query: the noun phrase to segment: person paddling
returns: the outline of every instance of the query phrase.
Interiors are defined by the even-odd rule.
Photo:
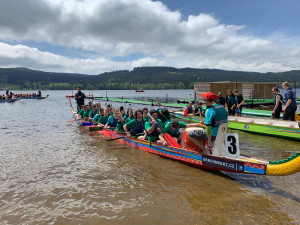
[[[164,146],[168,146],[168,144],[166,140],[164,139],[162,130],[163,128],[163,124],[161,120],[157,118],[157,111],[153,109],[151,109],[149,114],[150,114],[151,121],[146,122],[145,127],[148,136],[148,140],[152,142],[156,142],[156,143]]]
[[[163,130],[163,133],[167,133],[178,143],[180,143],[182,139],[183,134],[184,133],[180,132],[180,128],[197,127],[201,126],[200,125],[200,123],[193,123],[189,124],[181,122],[177,120],[174,120],[167,122]]]
[[[147,120],[143,118],[143,112],[139,109],[137,110],[136,110],[134,114],[135,117],[136,118],[128,122],[124,125],[124,131],[126,132],[127,136],[135,136],[138,134],[145,133],[144,135],[140,136],[138,136],[138,139],[146,140],[145,124],[147,121]]]

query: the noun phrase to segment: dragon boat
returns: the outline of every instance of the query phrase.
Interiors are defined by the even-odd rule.
[[[49,97],[49,95],[44,96],[46,97],[28,97],[22,96],[22,99],[34,99],[38,100],[45,99]]]
[[[226,139],[230,141],[227,153],[225,148],[228,143],[224,143],[227,130],[227,124],[222,124],[218,132],[214,147],[213,154],[211,155],[207,155],[191,149],[187,138],[185,140],[185,148],[170,147],[166,147],[144,140],[140,140],[133,137],[128,137],[124,134],[109,130],[104,129],[93,132],[93,134],[103,136],[130,146],[151,153],[195,167],[211,170],[224,171],[236,173],[240,173],[260,175],[283,176],[294,174],[300,171],[300,152],[297,153],[285,159],[277,161],[269,161],[262,159],[246,156],[239,154],[239,148],[235,153],[233,143],[236,143],[236,139],[234,142],[235,135],[228,135]],[[76,119],[80,124],[86,127],[92,126],[92,123]],[[69,98],[71,110],[75,118],[77,118],[76,113],[73,108]]]
[[[298,122],[288,121],[277,120],[262,118],[240,117],[232,116],[228,116],[228,128],[253,133],[270,136],[287,139],[296,141],[300,141],[300,130]],[[171,115],[178,118],[194,122],[200,122],[203,120],[198,116],[190,116],[184,117],[183,112],[172,112]]]
[[[4,100],[0,100],[0,103],[4,103],[7,102],[11,103],[17,101],[19,99],[11,99],[7,100],[8,99]]]

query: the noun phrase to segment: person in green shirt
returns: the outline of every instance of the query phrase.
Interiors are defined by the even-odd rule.
[[[125,120],[127,117],[125,109],[122,105],[119,110],[120,110],[120,112]]]
[[[133,114],[133,109],[129,108],[128,108],[127,112],[126,117],[130,119],[134,119],[134,114],[133,116],[134,112]]]
[[[140,109],[136,110],[134,114],[135,117],[136,118],[126,123],[123,128],[127,135],[128,136],[136,136],[137,134],[141,134],[144,133],[144,135],[139,135],[138,138],[138,139],[145,140],[147,136],[145,130],[145,123],[147,122],[143,117],[143,112]]]
[[[183,133],[184,132],[180,132],[180,128],[196,127],[200,127],[203,126],[199,123],[194,123],[188,124],[181,122],[177,120],[173,120],[168,122],[167,122],[163,130],[163,133],[167,133],[170,134],[177,143],[180,143],[182,139]]]
[[[171,116],[167,108],[162,108],[164,109],[158,109],[157,111],[158,119],[159,119],[164,123],[162,124],[167,124],[165,123],[171,120]]]
[[[89,120],[90,106],[88,105],[86,105],[85,110],[84,114],[83,112],[83,117],[85,121],[88,121]]]
[[[157,111],[153,109],[150,112],[151,120],[145,123],[145,129],[146,131],[148,136],[148,140],[152,142],[156,142],[156,143],[164,146],[168,146],[168,144],[166,140],[164,139],[163,134],[163,124],[161,120],[157,118]]]
[[[81,119],[83,116],[84,109],[84,105],[82,105],[81,104],[80,109],[77,110],[77,114],[76,115],[77,119]]]
[[[102,108],[99,109],[99,114],[96,114],[93,118],[92,122],[95,124],[98,124],[98,121],[101,117],[102,116],[104,115],[104,109]]]
[[[126,123],[130,122],[130,119],[128,118],[125,119],[122,114],[123,113],[117,112],[116,115],[116,117],[118,120],[116,127],[118,132],[122,132],[126,131],[124,129],[124,125],[126,125]]]
[[[83,119],[84,118],[84,114],[86,111],[86,107],[88,106],[84,105],[82,109],[80,111],[78,115],[78,119]]]
[[[92,121],[95,115],[98,114],[99,114],[99,110],[98,110],[96,105],[93,105],[92,109],[89,113],[89,120]]]
[[[143,117],[146,121],[150,121],[150,117],[148,115],[148,108],[143,108],[142,113],[143,111]]]
[[[109,113],[107,109],[105,109],[104,112],[103,116],[100,117],[97,122],[99,127],[100,125],[101,127],[105,126],[105,125],[107,122],[109,117]]]

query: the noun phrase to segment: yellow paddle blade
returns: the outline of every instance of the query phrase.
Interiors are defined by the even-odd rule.
[[[295,118],[299,123],[300,121],[300,114],[299,116],[296,112],[295,114]]]

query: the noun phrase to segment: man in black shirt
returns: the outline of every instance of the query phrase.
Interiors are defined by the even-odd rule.
[[[220,92],[219,91],[218,96],[220,98],[216,99],[216,103],[217,103],[224,106],[225,108],[225,99],[222,94],[222,92]]]
[[[80,106],[83,105],[84,105],[84,98],[86,98],[85,94],[82,92],[81,93],[81,89],[79,86],[77,89],[78,91],[75,95],[75,99],[77,102],[77,109],[81,110],[79,109],[81,109]]]

